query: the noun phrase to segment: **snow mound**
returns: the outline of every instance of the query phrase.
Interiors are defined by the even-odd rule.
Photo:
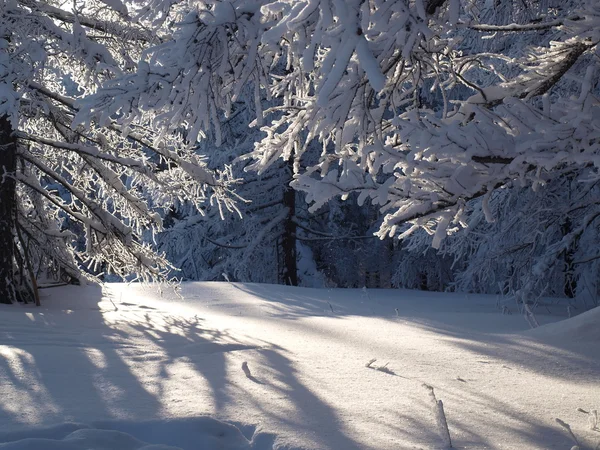
[[[538,328],[526,332],[529,336],[537,338],[567,339],[574,341],[600,341],[600,307],[597,307],[571,318],[563,320],[559,322],[547,324]]]
[[[68,423],[49,428],[9,433],[0,433],[0,449],[9,450],[210,450],[214,449],[233,450],[273,450],[274,436],[266,433],[255,433],[254,427],[245,427],[252,435],[247,438],[237,426],[207,417],[197,417],[174,420],[160,420],[140,422],[126,421],[111,421],[97,422],[91,425]]]

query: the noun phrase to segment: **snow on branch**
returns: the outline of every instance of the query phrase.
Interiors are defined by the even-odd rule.
[[[153,145],[155,134],[144,117],[134,124],[117,124],[118,114],[107,116],[105,128],[90,118],[84,128],[72,124],[73,117],[84,114],[80,106],[85,104],[84,97],[98,91],[103,84],[116,77],[135,72],[140,56],[172,32],[149,27],[144,21],[134,22],[121,0],[95,0],[75,2],[72,9],[63,8],[52,0],[15,0],[4,4],[0,18],[0,115],[8,119],[9,132],[16,140],[14,155],[18,162],[16,169],[2,175],[2,180],[17,180],[10,195],[17,199],[18,210],[7,229],[12,233],[20,232],[20,236],[1,236],[7,242],[18,242],[17,247],[31,246],[27,251],[38,258],[39,270],[57,271],[75,279],[113,274],[124,278],[167,279],[172,268],[169,262],[149,244],[162,228],[165,211],[177,204],[185,204],[200,214],[208,203],[217,204],[222,216],[226,210],[235,211],[238,198],[233,190],[235,183],[230,168],[210,169],[201,155],[196,154],[194,142],[171,130]],[[2,267],[0,272],[17,273],[12,268]],[[10,188],[11,183],[2,183],[3,190]],[[9,265],[16,264],[14,258],[9,256]]]
[[[101,151],[96,147],[79,144],[74,144],[48,139],[41,136],[35,136],[27,133],[17,132],[16,135],[19,139],[35,142],[53,147],[58,149],[69,150],[84,155],[119,164],[128,167],[140,170],[141,173],[149,173],[149,168],[143,160],[139,160],[132,158],[125,158]]]
[[[153,42],[157,42],[158,38],[153,34],[141,28],[136,27],[130,24],[126,26],[121,22],[115,21],[102,20],[94,17],[87,17],[79,13],[76,15],[63,9],[54,6],[42,1],[30,0],[19,0],[20,3],[53,19],[70,24],[79,23],[85,27],[107,33],[106,35],[117,36],[122,39],[133,40],[137,40],[148,43]]]
[[[485,32],[524,32],[545,30],[561,26],[565,23],[561,20],[554,20],[556,21],[522,24],[514,24],[501,25],[481,24],[473,24],[471,23],[466,25],[468,29]]]
[[[188,189],[215,200],[236,198],[230,188],[236,182],[228,169],[213,172],[193,150],[206,139],[220,146],[239,108],[254,112],[260,135],[252,150],[238,158],[253,160],[246,168],[261,175],[281,161],[290,162],[293,188],[305,192],[312,213],[333,199],[355,198],[359,206],[370,200],[384,216],[377,236],[407,237],[419,229],[427,233],[435,247],[442,248],[445,237],[467,226],[472,205],[479,205],[487,222],[495,221],[490,203],[495,193],[526,185],[537,191],[563,177],[598,178],[599,154],[597,85],[600,12],[594,2],[578,1],[548,15],[546,22],[534,23],[520,11],[491,12],[489,2],[476,2],[472,8],[458,1],[360,1],[279,0],[179,3],[154,0],[140,3],[140,24],[150,20],[157,31],[172,19],[173,29],[156,32],[165,40],[139,50],[139,64],[133,69],[112,50],[73,25],[73,36],[53,38],[79,45],[74,53],[103,83],[90,89],[91,95],[74,103],[62,89],[40,89],[29,81],[33,102],[39,97],[75,116],[73,141],[86,143],[83,147],[61,148],[74,157],[102,159],[113,172],[95,169],[101,187],[124,194],[122,185],[108,181],[123,173],[112,166],[126,161],[101,157],[135,158],[151,153],[153,175],[168,186],[168,196],[182,202],[190,200]],[[479,31],[497,33],[512,45],[510,52],[479,39]],[[98,128],[108,129],[109,148],[118,148],[117,138],[123,138],[130,155],[105,150]],[[44,123],[61,133],[62,120],[50,107]],[[35,143],[60,150],[58,135]],[[272,229],[283,220],[284,212],[268,218],[266,229]],[[257,245],[250,241],[243,257],[247,259]],[[118,195],[135,206],[139,192],[130,197]],[[90,65],[90,55],[98,56],[103,64]],[[234,200],[223,200],[224,207],[235,210]],[[24,136],[41,136],[30,129]],[[114,11],[115,20],[128,20]],[[106,64],[109,76],[99,70]]]

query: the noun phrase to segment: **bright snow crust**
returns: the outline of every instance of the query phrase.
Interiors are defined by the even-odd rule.
[[[325,290],[228,283],[194,283],[182,285],[178,295],[168,288],[160,294],[156,288],[119,284],[103,287],[66,287],[43,290],[43,307],[1,306],[0,323],[0,449],[97,450],[330,449],[334,450],[443,449],[426,383],[443,402],[454,448],[481,449],[569,449],[575,444],[556,419],[569,423],[582,448],[594,448],[600,439],[584,412],[600,408],[600,307],[565,321],[566,307],[553,305],[535,310],[541,327],[533,331],[512,304],[507,305],[513,314],[500,314],[495,297],[458,294],[435,294],[396,290]]]

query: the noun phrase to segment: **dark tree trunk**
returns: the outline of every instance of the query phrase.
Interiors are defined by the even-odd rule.
[[[429,15],[433,15],[436,11],[436,10],[442,6],[446,3],[446,0],[429,0],[426,5],[426,13]]]
[[[566,298],[575,298],[577,290],[577,280],[574,274],[574,259],[575,245],[570,245],[564,252],[564,276],[565,274],[563,290]],[[563,237],[571,233],[572,231],[572,225],[571,220],[567,217],[561,226],[561,229]]]
[[[12,175],[16,169],[16,141],[9,118],[3,115],[0,119],[0,303],[12,303],[15,299],[15,289],[13,265],[16,194],[16,183]]]
[[[564,293],[567,298],[575,298],[577,291],[577,280],[574,273],[575,266],[574,262],[575,258],[575,253],[578,246],[578,238],[576,237],[565,250],[563,255],[564,259],[564,282],[563,289]],[[571,219],[567,216],[561,226],[561,233],[563,238],[573,232],[573,227]],[[569,203],[571,203],[571,193],[574,192],[573,187],[574,176],[570,175],[566,179],[566,187],[568,194]]]
[[[297,267],[296,232],[297,227],[294,221],[296,208],[295,201],[296,201],[295,192],[291,187],[286,186],[283,197],[284,206],[288,209],[288,214],[284,226],[284,232],[282,241],[283,261],[283,280],[284,284],[298,286]],[[287,164],[287,169],[293,174],[293,158]]]

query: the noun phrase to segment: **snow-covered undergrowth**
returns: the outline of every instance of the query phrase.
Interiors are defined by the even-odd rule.
[[[568,423],[582,448],[596,448],[600,435],[590,424],[591,412],[600,408],[600,362],[599,307],[565,321],[566,307],[558,305],[534,311],[541,327],[533,331],[512,305],[512,314],[501,314],[495,297],[388,290],[325,290],[233,283],[192,283],[182,285],[178,293],[153,287],[119,284],[87,288],[67,287],[43,290],[42,307],[1,306],[0,320],[0,449],[118,450],[281,449],[440,449],[448,442],[431,398],[442,400],[453,448],[482,449],[570,449],[575,443],[556,418]]]

